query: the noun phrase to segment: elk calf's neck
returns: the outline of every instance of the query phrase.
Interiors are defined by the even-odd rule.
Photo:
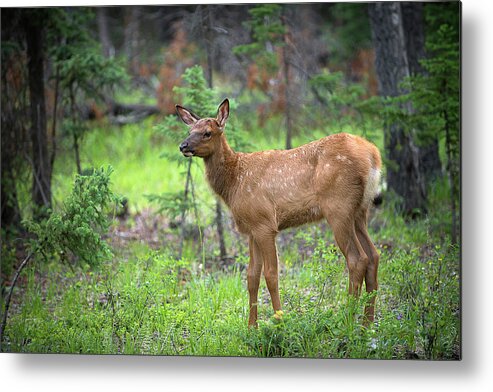
[[[368,211],[377,192],[380,178],[381,160],[379,151],[373,144],[360,137],[344,133],[335,134],[290,150],[273,150],[250,153],[235,153],[227,143],[224,130],[229,114],[229,102],[226,98],[220,105],[216,118],[200,118],[189,110],[177,105],[176,109],[179,116],[190,128],[189,136],[180,144],[180,151],[187,157],[197,156],[204,159],[207,179],[212,189],[220,196],[230,209],[239,232],[249,236],[250,262],[247,275],[250,298],[250,308],[249,325],[255,326],[257,319],[257,300],[260,275],[263,268],[275,312],[281,311],[278,286],[278,262],[275,236],[281,230],[326,218],[333,231],[335,239],[348,264],[350,294],[359,295],[364,279],[367,291],[377,290],[378,254],[367,232],[367,221]],[[366,321],[372,321],[374,316],[374,295],[365,308]]]

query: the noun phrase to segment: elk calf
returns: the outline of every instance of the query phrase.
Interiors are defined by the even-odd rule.
[[[200,118],[188,109],[176,105],[177,114],[190,128],[189,136],[180,144],[180,151],[187,157],[197,156],[204,159],[207,179],[211,187],[229,207],[238,230],[249,237],[250,262],[247,273],[250,311],[248,324],[255,327],[257,323],[257,297],[262,267],[275,312],[281,310],[278,282],[278,258],[275,239],[280,230],[326,218],[333,231],[337,244],[346,258],[349,274],[349,293],[359,295],[364,278],[368,293],[377,289],[377,273],[379,256],[367,232],[368,210],[377,192],[380,176],[381,160],[379,151],[373,144],[359,137],[343,133],[332,135],[291,150],[273,150],[250,153],[238,153],[233,151],[227,143],[224,130],[229,114],[229,102],[226,98],[219,107],[216,118]],[[366,320],[374,321],[374,296],[365,308]]]

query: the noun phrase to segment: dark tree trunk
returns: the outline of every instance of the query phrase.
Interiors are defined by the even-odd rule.
[[[29,18],[25,19],[25,27],[27,48],[28,66],[28,73],[30,97],[31,127],[30,131],[32,148],[32,168],[33,172],[32,195],[34,206],[34,216],[40,219],[43,215],[40,211],[51,206],[51,172],[50,157],[48,153],[46,112],[44,88],[44,68],[43,61],[44,57],[43,48],[43,30],[35,17]]]
[[[15,126],[15,110],[9,102],[4,101],[4,97],[2,95],[1,132],[1,226],[3,230],[10,227],[19,227],[21,218],[16,189],[15,172],[15,166],[16,154],[20,153],[19,149],[20,147],[16,131],[20,133]],[[6,81],[3,67],[2,69],[2,78],[3,88],[6,89]],[[4,89],[1,94],[8,94]]]
[[[10,159],[8,158],[8,154],[4,154],[2,150],[1,171],[1,226],[3,230],[9,227],[18,227],[20,224],[20,214],[15,183],[15,179]],[[2,148],[4,142],[2,139]],[[4,126],[2,123],[2,131]]]
[[[73,136],[73,144],[75,156],[75,160],[77,169],[77,173],[80,175],[82,174],[82,170],[80,157],[80,153],[78,136],[74,133]]]
[[[403,20],[403,24],[409,68],[410,75],[424,74],[424,70],[419,61],[425,58],[425,43],[423,3],[415,2],[401,3],[401,8]],[[439,155],[438,139],[437,135],[428,135],[420,142],[419,155],[420,165],[427,184],[441,174],[441,163]]]
[[[80,158],[79,139],[78,130],[73,128],[72,132],[74,155],[75,153],[75,160],[78,174],[81,175],[82,171]],[[75,100],[74,88],[72,84],[69,89],[70,102],[71,112],[73,124],[77,124],[78,119],[76,114],[77,112]]]
[[[103,55],[108,58],[113,56],[114,49],[109,35],[108,28],[108,23],[106,11],[108,10],[104,7],[99,7],[95,10],[97,10],[97,17],[99,37],[102,47],[103,51]]]
[[[138,61],[139,57],[140,21],[140,7],[136,6],[129,6],[126,11],[126,24],[124,32],[124,40],[125,52],[128,60],[130,64],[130,71],[134,77],[138,76],[139,67],[139,63]]]
[[[439,148],[438,137],[434,136],[428,141],[426,141],[426,144],[421,145],[419,151],[419,159],[420,163],[426,183],[428,184],[439,177],[442,172],[442,168],[440,159],[439,154]]]
[[[220,259],[224,261],[227,257],[227,253],[224,235],[223,218],[222,208],[220,200],[216,197],[216,224],[219,241],[220,253]]]
[[[369,4],[369,13],[373,39],[376,55],[376,68],[379,85],[379,92],[382,97],[396,97],[402,93],[398,83],[410,75],[401,9],[401,4],[397,2],[386,2]],[[406,215],[415,216],[426,211],[426,196],[423,176],[420,169],[419,158],[419,151],[414,142],[412,132],[405,129],[398,122],[385,125],[385,146],[388,158],[390,162],[387,168],[387,179],[388,187],[397,193],[403,200],[402,208]],[[411,110],[410,106],[404,109]]]
[[[1,71],[1,81],[2,85],[1,102],[1,122],[0,127],[1,149],[0,153],[1,161],[1,182],[0,186],[1,190],[1,226],[4,230],[9,227],[17,227],[20,223],[20,213],[16,189],[15,174],[16,158],[21,154],[22,142],[22,131],[17,123],[22,119],[18,109],[24,105],[16,104],[17,100],[15,95],[20,93],[18,88],[12,89],[8,83],[6,75],[12,66],[9,62],[8,56],[2,54]],[[2,10],[2,40],[9,41],[15,40],[11,33],[14,28],[14,19],[15,15],[9,14],[9,11]]]
[[[408,60],[409,71],[411,75],[422,74],[424,70],[419,61],[425,57],[425,42],[424,29],[423,8],[423,4],[418,2],[414,3],[401,3],[401,7],[402,19],[406,49]]]

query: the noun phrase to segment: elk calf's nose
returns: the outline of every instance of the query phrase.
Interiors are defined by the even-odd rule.
[[[182,151],[186,148],[188,147],[188,143],[186,142],[182,142],[184,143],[181,143],[179,147],[180,151]]]

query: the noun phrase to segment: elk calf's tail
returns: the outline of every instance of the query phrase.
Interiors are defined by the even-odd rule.
[[[373,201],[373,205],[376,207],[380,206],[383,202],[383,196],[381,192],[380,192],[374,197]]]
[[[364,192],[363,203],[363,208],[368,208],[372,203],[376,205],[380,205],[382,201],[382,197],[379,191],[379,186],[381,173],[380,168],[376,168],[372,167],[369,172]]]

